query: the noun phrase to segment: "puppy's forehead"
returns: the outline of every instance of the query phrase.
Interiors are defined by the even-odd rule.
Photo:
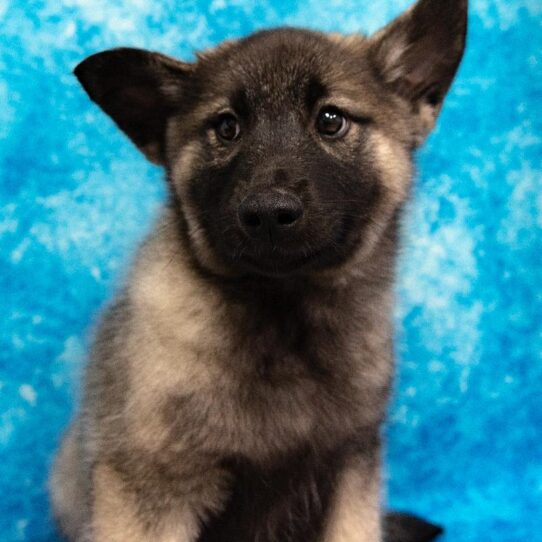
[[[306,105],[310,108],[317,100],[355,76],[352,72],[352,59],[343,57],[345,52],[342,45],[323,34],[297,29],[281,29],[260,32],[233,44],[212,56],[212,70],[207,70],[216,82],[215,91],[235,101],[242,102],[252,108],[262,108],[273,110],[286,104],[295,105]]]

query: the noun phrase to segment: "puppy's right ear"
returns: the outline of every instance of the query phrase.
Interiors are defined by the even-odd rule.
[[[95,54],[87,58],[75,68],[74,73],[92,100],[102,108],[128,136],[150,161],[163,166],[165,158],[165,133],[168,118],[174,113],[181,101],[192,70],[191,65],[161,54],[133,48],[118,48]]]

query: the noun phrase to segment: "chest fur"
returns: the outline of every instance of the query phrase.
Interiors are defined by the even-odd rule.
[[[140,279],[134,281],[130,294],[131,314],[123,354],[127,359],[127,394],[130,408],[125,408],[127,427],[139,445],[148,450],[204,450],[210,453],[242,455],[264,461],[310,442],[327,446],[361,427],[379,423],[383,413],[391,371],[389,327],[375,317],[369,317],[355,296],[344,294],[338,297],[324,291],[311,296],[304,284],[246,283],[233,289],[226,284],[210,286],[199,281],[182,281],[182,273],[171,266],[146,268]]]

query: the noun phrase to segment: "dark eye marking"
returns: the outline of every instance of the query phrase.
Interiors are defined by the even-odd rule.
[[[311,77],[308,82],[305,91],[305,104],[308,111],[313,111],[317,102],[325,98],[328,94],[327,88],[323,85],[319,79]]]
[[[349,117],[336,107],[332,106],[327,106],[320,110],[316,120],[316,129],[325,138],[337,139],[345,136],[349,129],[351,124]]]
[[[217,118],[215,122],[214,128],[217,135],[220,140],[228,142],[234,141],[239,138],[241,131],[240,123],[235,115],[231,113],[221,113]]]

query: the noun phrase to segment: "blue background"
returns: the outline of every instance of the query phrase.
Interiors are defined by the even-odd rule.
[[[447,541],[537,542],[542,539],[542,199],[542,0],[473,0],[468,52],[436,130],[419,157],[420,172],[405,224],[405,245],[401,262],[397,315],[400,374],[389,429],[388,473],[390,502],[442,521],[448,528]],[[7,541],[56,541],[48,514],[45,481],[53,450],[77,400],[78,377],[88,343],[89,322],[119,284],[136,243],[147,230],[164,195],[160,169],[149,165],[85,95],[70,72],[76,63],[93,52],[118,45],[148,47],[191,60],[194,51],[262,27],[286,24],[347,32],[375,30],[409,5],[409,0],[315,0],[253,3],[249,0],[176,1],[129,0],[0,0],[0,336],[0,540]]]

